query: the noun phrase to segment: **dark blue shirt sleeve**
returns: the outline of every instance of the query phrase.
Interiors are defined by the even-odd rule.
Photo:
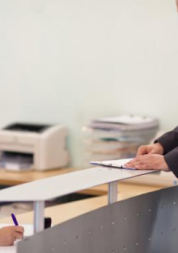
[[[164,151],[164,157],[167,164],[170,170],[174,173],[177,178],[178,176],[178,127],[177,127],[172,131],[168,132],[160,137],[154,142],[156,142],[160,143],[163,147]]]
[[[164,154],[166,154],[177,147],[178,147],[178,128],[177,126],[174,130],[166,133],[157,139],[155,142],[159,142],[163,147],[164,151]]]
[[[177,147],[165,155],[164,156],[166,162],[170,170],[174,173],[177,178],[178,178],[178,147]]]

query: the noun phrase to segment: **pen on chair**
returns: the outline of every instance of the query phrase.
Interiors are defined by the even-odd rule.
[[[16,218],[14,214],[12,212],[11,216],[15,226],[18,226],[19,225]]]

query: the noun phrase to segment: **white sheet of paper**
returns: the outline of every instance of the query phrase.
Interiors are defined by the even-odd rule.
[[[29,236],[33,235],[33,225],[31,224],[21,224],[21,226],[23,226],[25,231],[24,232],[24,236]],[[14,245],[12,246],[8,246],[2,247],[1,245],[0,249],[0,253],[15,253],[16,251],[16,246]],[[0,228],[7,226],[12,226],[12,224],[0,224]]]
[[[14,246],[8,246],[6,247],[0,247],[0,253],[15,253],[16,251],[16,247]]]

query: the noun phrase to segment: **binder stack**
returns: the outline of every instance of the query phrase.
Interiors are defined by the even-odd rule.
[[[83,127],[82,131],[83,133],[83,151],[84,151],[82,167],[88,167],[90,161],[96,161],[113,160],[126,158],[130,158],[135,156],[138,148],[141,145],[148,144],[155,136],[159,128],[159,120],[155,118],[145,116],[129,115],[120,115],[122,116],[97,119],[91,121],[88,126]]]

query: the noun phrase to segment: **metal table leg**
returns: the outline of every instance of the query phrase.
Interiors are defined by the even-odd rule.
[[[44,230],[44,209],[45,205],[44,201],[37,201],[35,202],[34,203],[34,234],[39,232],[43,230]]]
[[[117,201],[117,195],[118,185],[118,181],[114,181],[116,182],[112,182],[108,184],[108,204],[111,204]]]

